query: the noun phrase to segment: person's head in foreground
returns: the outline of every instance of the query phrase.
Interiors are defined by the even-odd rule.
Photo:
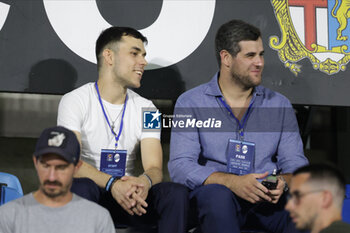
[[[34,165],[37,172],[40,184],[39,190],[37,190],[34,195],[39,202],[41,201],[45,204],[48,200],[65,203],[71,200],[72,195],[70,191],[70,188],[72,184],[73,176],[77,171],[81,165],[80,156],[80,145],[74,133],[64,127],[56,126],[57,127],[48,128],[44,130],[38,139],[33,157]]]
[[[292,178],[289,193],[289,199],[285,207],[290,213],[291,218],[296,225],[296,228],[300,230],[309,230],[313,233],[316,233],[328,227],[334,222],[341,221],[342,217],[341,214],[343,202],[345,195],[345,179],[341,172],[336,168],[330,165],[324,164],[312,164],[300,168],[295,171]]]

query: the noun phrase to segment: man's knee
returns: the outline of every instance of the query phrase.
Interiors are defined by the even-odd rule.
[[[153,187],[155,192],[157,193],[161,193],[164,196],[166,196],[172,200],[176,199],[183,200],[188,200],[188,197],[189,193],[188,188],[180,184],[171,182],[163,182],[158,184],[157,184]]]
[[[223,200],[231,200],[233,195],[232,191],[226,187],[222,185],[216,184],[208,184],[210,185],[205,185],[197,188],[193,190],[190,196],[191,198],[194,197],[198,200],[201,201],[208,201],[214,200],[212,201]]]
[[[198,208],[204,208],[209,209],[212,211],[222,211],[227,208],[232,210],[235,208],[236,200],[235,202],[235,197],[232,191],[226,187],[222,185],[216,184],[211,184],[209,185],[205,185],[200,187],[196,189],[190,194],[191,200],[191,201],[195,201]]]
[[[240,206],[233,192],[225,186],[217,184],[212,184],[199,187],[191,192],[190,197],[191,205],[196,211],[195,215],[200,226],[204,232],[238,232],[240,225],[240,218],[239,216]]]

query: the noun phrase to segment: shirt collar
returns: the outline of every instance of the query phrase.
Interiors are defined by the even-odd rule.
[[[218,97],[222,97],[223,95],[218,84],[218,81],[219,73],[218,71],[208,83],[207,87],[205,91],[205,94]],[[263,87],[259,85],[260,86],[256,86],[253,91],[253,96],[260,96],[264,94],[263,89]]]

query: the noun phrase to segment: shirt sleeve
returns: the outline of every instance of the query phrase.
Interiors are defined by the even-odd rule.
[[[73,93],[68,93],[61,98],[58,109],[57,125],[66,127],[67,128],[71,130],[81,132],[81,130],[84,114],[84,107],[83,103],[78,95],[76,95]]]
[[[299,129],[294,110],[292,106],[287,99],[284,109],[284,114],[282,134],[280,140],[278,147],[277,155],[277,164],[279,169],[281,169],[281,173],[291,173],[298,168],[307,164],[308,164],[308,160],[304,155],[303,148],[303,144],[300,136]]]
[[[191,189],[201,186],[208,176],[217,171],[216,168],[203,166],[198,163],[198,159],[201,152],[201,146],[197,129],[190,130],[182,129],[174,129],[174,126],[171,133],[170,152],[170,158],[168,163],[168,167],[171,178],[174,182],[180,183],[185,185]],[[191,111],[191,107],[184,104],[179,99],[175,106],[174,115],[181,114],[178,109],[186,109],[187,114]]]
[[[161,136],[161,121],[159,122],[160,126],[160,128],[159,129],[155,129],[150,131],[147,131],[143,129],[143,116],[142,118],[142,122],[140,122],[141,126],[142,133],[141,134],[141,140],[147,138],[155,138],[160,140]],[[145,108],[148,109],[149,109],[153,111],[159,111],[154,104],[150,101],[149,100],[149,105]]]

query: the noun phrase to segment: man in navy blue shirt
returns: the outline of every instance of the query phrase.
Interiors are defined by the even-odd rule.
[[[284,232],[297,231],[284,208],[286,199],[284,193],[293,171],[299,167],[308,163],[303,153],[303,148],[294,111],[288,99],[280,94],[260,86],[262,73],[264,65],[264,49],[259,29],[240,20],[233,20],[221,26],[217,33],[215,42],[216,48],[216,54],[220,69],[211,81],[188,91],[179,97],[176,104],[174,114],[174,124],[171,137],[170,160],[168,165],[170,174],[173,181],[184,184],[192,190],[190,197],[197,210],[197,218],[201,232],[240,232],[241,228],[254,226],[266,231],[279,233]],[[260,182],[264,180],[270,181],[270,186],[265,186]]]

